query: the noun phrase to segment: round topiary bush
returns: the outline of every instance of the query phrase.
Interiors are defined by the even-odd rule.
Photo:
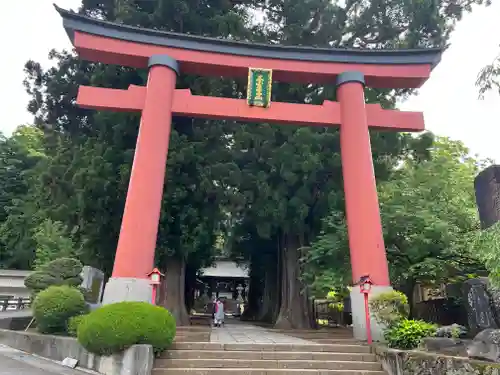
[[[147,344],[152,345],[155,353],[162,352],[171,345],[176,333],[176,323],[174,318],[167,309],[142,302],[121,302],[101,307],[87,315],[79,324],[77,335],[79,343],[90,352],[99,355],[109,355],[120,352],[135,344]]]
[[[52,286],[39,293],[35,299],[32,307],[33,311],[33,315],[36,320],[38,329],[42,333],[65,333],[68,325],[68,320],[72,317],[85,313],[87,307],[83,295],[78,289],[67,286]]]

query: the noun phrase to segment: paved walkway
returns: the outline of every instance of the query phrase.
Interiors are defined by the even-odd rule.
[[[11,348],[6,346],[0,345],[0,375],[87,375],[90,373],[71,369],[60,365],[54,362],[42,359]]]
[[[269,331],[264,328],[242,323],[234,324],[229,323],[222,327],[213,327],[210,338],[210,342],[215,343],[231,344],[232,343],[255,344],[271,344],[275,343],[284,344],[316,344],[313,342],[279,333]]]

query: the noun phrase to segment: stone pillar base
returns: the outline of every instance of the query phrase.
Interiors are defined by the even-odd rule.
[[[366,321],[365,310],[364,295],[360,291],[359,286],[355,285],[350,294],[354,338],[358,340],[365,341],[367,340],[366,329]],[[371,332],[373,341],[384,341],[383,332],[384,327],[381,325],[371,315]],[[369,297],[370,298],[382,293],[391,291],[394,289],[390,286],[378,286],[372,285]]]
[[[148,279],[128,278],[110,278],[106,284],[103,296],[103,304],[108,304],[125,301],[152,302],[152,287]]]

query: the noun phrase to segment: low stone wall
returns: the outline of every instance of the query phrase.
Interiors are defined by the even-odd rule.
[[[150,375],[153,365],[154,357],[153,348],[149,345],[135,345],[128,349],[124,353],[106,357],[101,357],[90,353],[83,348],[74,338],[58,336],[44,335],[36,333],[15,331],[0,329],[0,344],[6,345],[19,350],[57,361],[61,361],[65,358],[68,357],[78,360],[78,366],[84,368],[96,371],[102,374],[109,375]]]
[[[500,375],[500,364],[471,360],[464,357],[455,357],[436,354],[418,351],[405,351],[387,348],[380,346],[374,346],[373,350],[377,358],[382,364],[384,369],[388,375]]]
[[[24,330],[32,320],[32,313],[28,308],[27,310],[7,311],[0,312],[0,329],[17,330]]]

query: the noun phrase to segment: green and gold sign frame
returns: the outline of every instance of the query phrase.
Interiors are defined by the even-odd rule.
[[[272,84],[272,69],[249,68],[248,78],[247,97],[247,104],[250,106],[264,107],[265,108],[269,107],[271,102]]]

